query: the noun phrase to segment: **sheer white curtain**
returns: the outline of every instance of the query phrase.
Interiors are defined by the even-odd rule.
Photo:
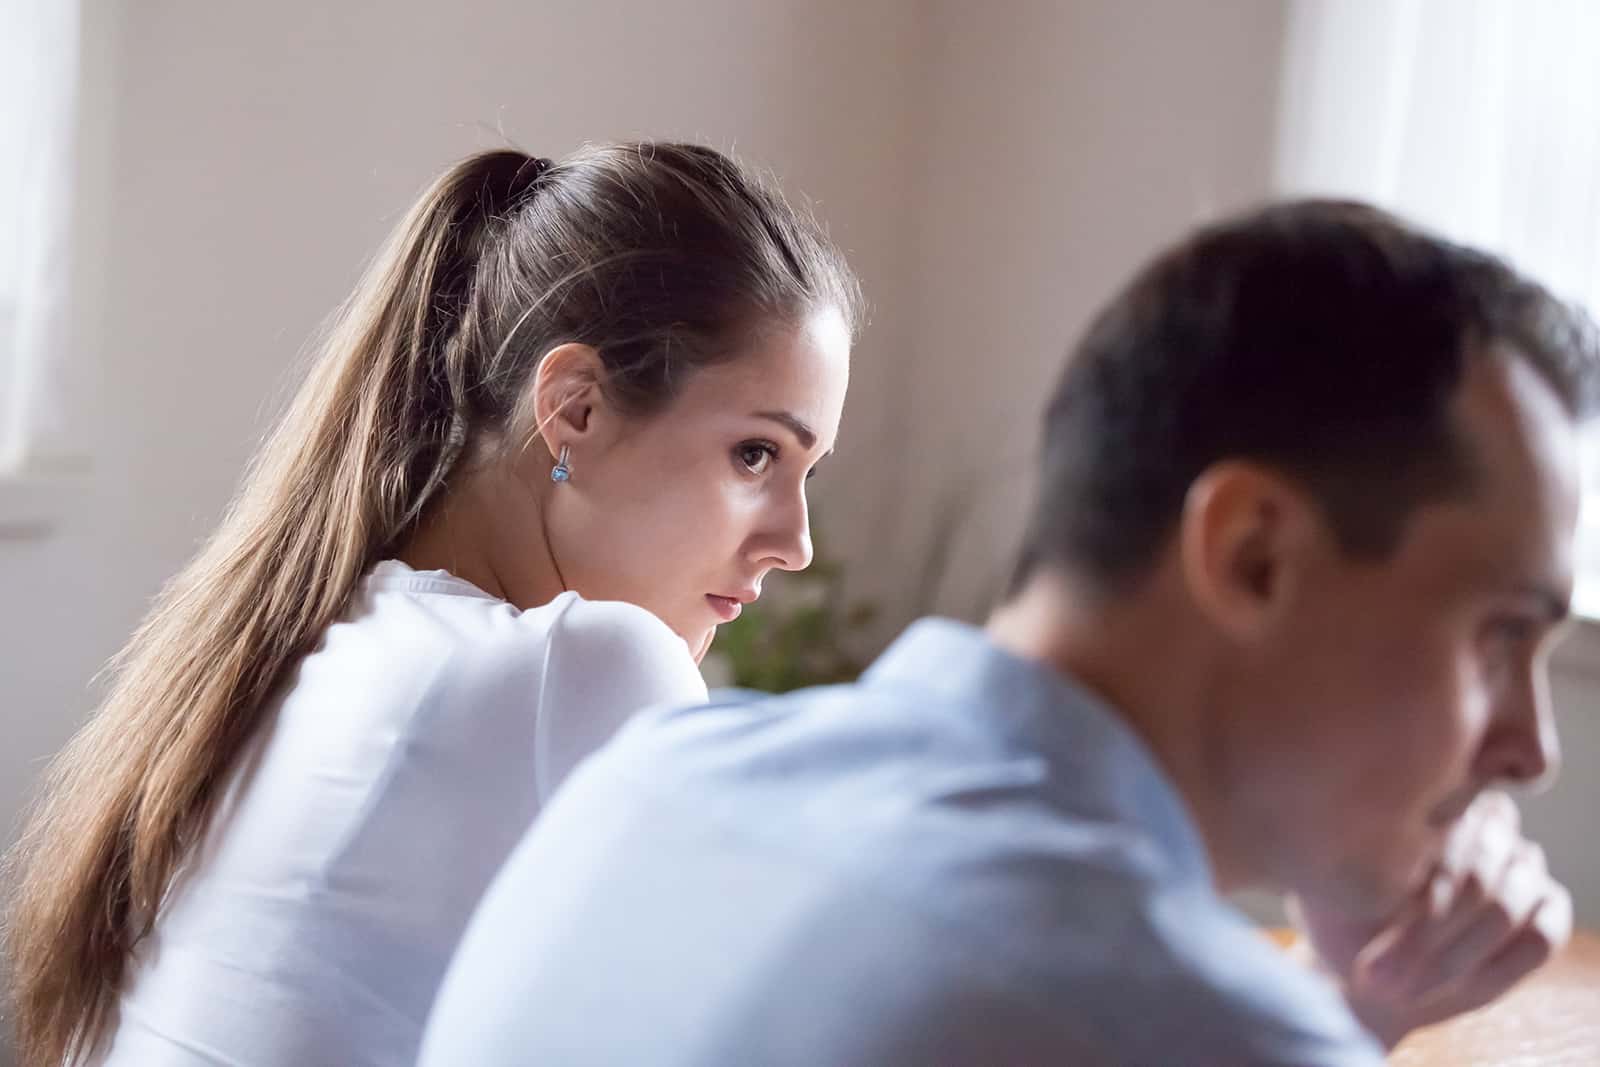
[[[1277,158],[1278,189],[1289,194],[1346,194],[1379,203],[1459,240],[1496,251],[1564,297],[1582,302],[1600,318],[1600,0],[1295,0],[1291,8]],[[1594,441],[1580,542],[1579,611],[1600,619],[1600,441]]]
[[[81,444],[73,438],[65,413],[70,404],[69,393],[83,377],[72,364],[69,283],[80,60],[80,8],[77,0],[0,0],[0,478],[20,470],[53,467],[81,454]]]

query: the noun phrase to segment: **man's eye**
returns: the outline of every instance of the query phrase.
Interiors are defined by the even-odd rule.
[[[1492,631],[1498,640],[1508,644],[1521,644],[1530,643],[1537,638],[1539,631],[1539,624],[1530,619],[1513,616],[1507,616],[1495,620],[1492,624]]]

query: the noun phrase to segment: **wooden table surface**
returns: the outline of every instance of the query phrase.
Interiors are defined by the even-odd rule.
[[[1398,1046],[1389,1059],[1395,1067],[1567,1067],[1600,1065],[1600,936],[1580,931],[1561,956],[1523,981],[1509,995],[1483,1009],[1415,1033]]]
[[[1600,936],[1580,930],[1562,955],[1518,985],[1511,993],[1485,1008],[1412,1034],[1395,1049],[1388,1062],[1398,1067],[1600,1067]],[[1275,929],[1271,937],[1281,945],[1287,945],[1296,935]]]

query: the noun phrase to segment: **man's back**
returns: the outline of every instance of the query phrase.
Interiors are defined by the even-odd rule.
[[[1008,656],[967,627],[928,621],[912,629],[859,684],[768,701],[648,714],[576,773],[502,872],[465,937],[431,1019],[422,1064],[883,1065],[908,1063],[1371,1064],[1382,1058],[1331,987],[1287,962],[1214,894],[1203,850],[1181,802],[1132,733],[1087,694],[1040,667]]]

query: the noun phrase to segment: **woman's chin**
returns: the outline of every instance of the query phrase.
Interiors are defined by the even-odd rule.
[[[691,639],[686,642],[691,650],[695,664],[700,665],[712,646],[716,633],[716,627],[711,627],[703,632],[697,639]]]

